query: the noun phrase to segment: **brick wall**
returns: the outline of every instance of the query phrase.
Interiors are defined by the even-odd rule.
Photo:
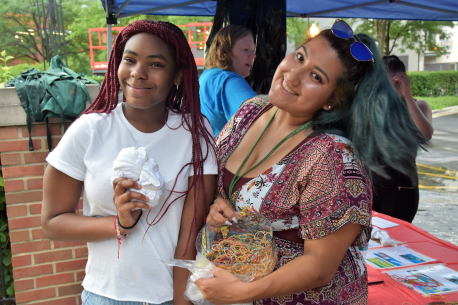
[[[1,161],[5,183],[6,201],[12,253],[13,276],[15,281],[16,299],[17,304],[29,304],[72,305],[81,304],[80,295],[82,291],[81,283],[84,277],[84,270],[87,259],[87,244],[53,241],[49,240],[44,236],[40,223],[40,216],[42,200],[43,174],[47,164],[45,159],[48,154],[46,135],[46,125],[37,125],[32,126],[32,137],[35,150],[31,153],[28,149],[28,132],[26,126],[16,126],[0,127],[0,143]],[[63,134],[63,124],[50,124],[50,129],[52,136],[52,146],[55,147]],[[78,207],[82,210],[82,199]]]

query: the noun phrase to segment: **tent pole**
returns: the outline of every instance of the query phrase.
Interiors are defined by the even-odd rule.
[[[116,13],[115,16],[115,18],[118,18],[121,13],[124,9],[130,2],[132,0],[127,0],[119,9]]]
[[[112,47],[112,26],[111,24],[107,24],[107,62],[109,62],[110,55]]]
[[[109,62],[109,59],[112,47],[112,23],[116,24],[116,18],[114,18],[114,15],[111,10],[110,2],[109,0],[105,0],[106,15],[107,33],[107,62]]]

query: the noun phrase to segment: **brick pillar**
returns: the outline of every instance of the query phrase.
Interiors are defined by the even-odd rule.
[[[6,203],[11,243],[13,275],[15,281],[16,299],[17,304],[81,304],[78,298],[82,290],[81,282],[84,277],[84,270],[87,258],[87,248],[86,244],[52,241],[44,237],[40,224],[43,181],[43,174],[47,164],[45,160],[48,153],[45,125],[33,125],[32,130],[32,135],[35,151],[28,151],[28,132],[26,127],[0,127],[0,142],[1,160],[5,182]],[[63,124],[49,124],[52,137],[52,146],[56,146],[63,133]],[[82,201],[80,201],[80,210],[82,207]]]
[[[16,304],[81,305],[80,295],[83,289],[81,283],[85,274],[84,269],[86,264],[88,251],[85,243],[79,243],[52,241],[44,236],[41,226],[41,211],[43,183],[43,175],[47,164],[45,160],[48,154],[46,131],[46,125],[34,123],[32,127],[32,137],[35,151],[28,151],[28,131],[25,125],[25,113],[21,106],[14,88],[0,88],[0,154],[5,184],[6,202],[12,254],[13,275],[16,294]],[[60,119],[51,119],[49,127],[52,137],[52,147],[56,146],[63,134],[63,126]],[[98,86],[87,87],[93,101],[98,91]],[[78,208],[82,214],[82,198]]]

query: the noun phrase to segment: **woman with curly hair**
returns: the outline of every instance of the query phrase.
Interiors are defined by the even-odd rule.
[[[168,268],[163,262],[172,258],[195,259],[194,240],[204,221],[213,193],[217,168],[214,153],[214,142],[209,124],[200,112],[197,70],[191,50],[181,30],[170,23],[143,20],[134,22],[122,30],[116,38],[110,57],[107,73],[99,94],[91,105],[72,125],[47,159],[49,164],[44,175],[44,193],[42,213],[42,227],[49,239],[88,243],[88,261],[83,285],[82,304],[173,304],[190,304],[183,297],[188,275],[188,270]],[[147,204],[149,198],[137,191],[143,188],[135,179],[119,178],[112,183],[113,163],[121,150],[130,147],[144,147],[148,156],[156,161],[165,183],[158,205],[151,207]],[[76,213],[83,189],[83,214]],[[123,102],[118,104],[118,91],[121,86],[124,95]]]
[[[216,34],[205,59],[205,70],[199,79],[200,87],[201,108],[202,112],[210,121],[215,138],[227,122],[238,109],[244,101],[257,95],[243,78],[249,77],[253,61],[256,56],[255,51],[256,47],[254,41],[253,35],[248,28],[237,25],[230,25],[220,30]]]

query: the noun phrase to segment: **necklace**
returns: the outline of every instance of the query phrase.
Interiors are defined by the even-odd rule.
[[[237,182],[246,174],[257,167],[261,164],[277,150],[277,148],[287,140],[301,131],[307,128],[311,124],[311,120],[307,122],[289,134],[284,138],[260,161],[241,175],[239,177],[239,173],[259,141],[276,114],[278,110],[278,108],[269,120],[267,124],[264,128],[247,155],[238,169],[233,178],[230,184],[229,189],[229,200],[232,206],[235,208],[233,201],[233,189]]]

